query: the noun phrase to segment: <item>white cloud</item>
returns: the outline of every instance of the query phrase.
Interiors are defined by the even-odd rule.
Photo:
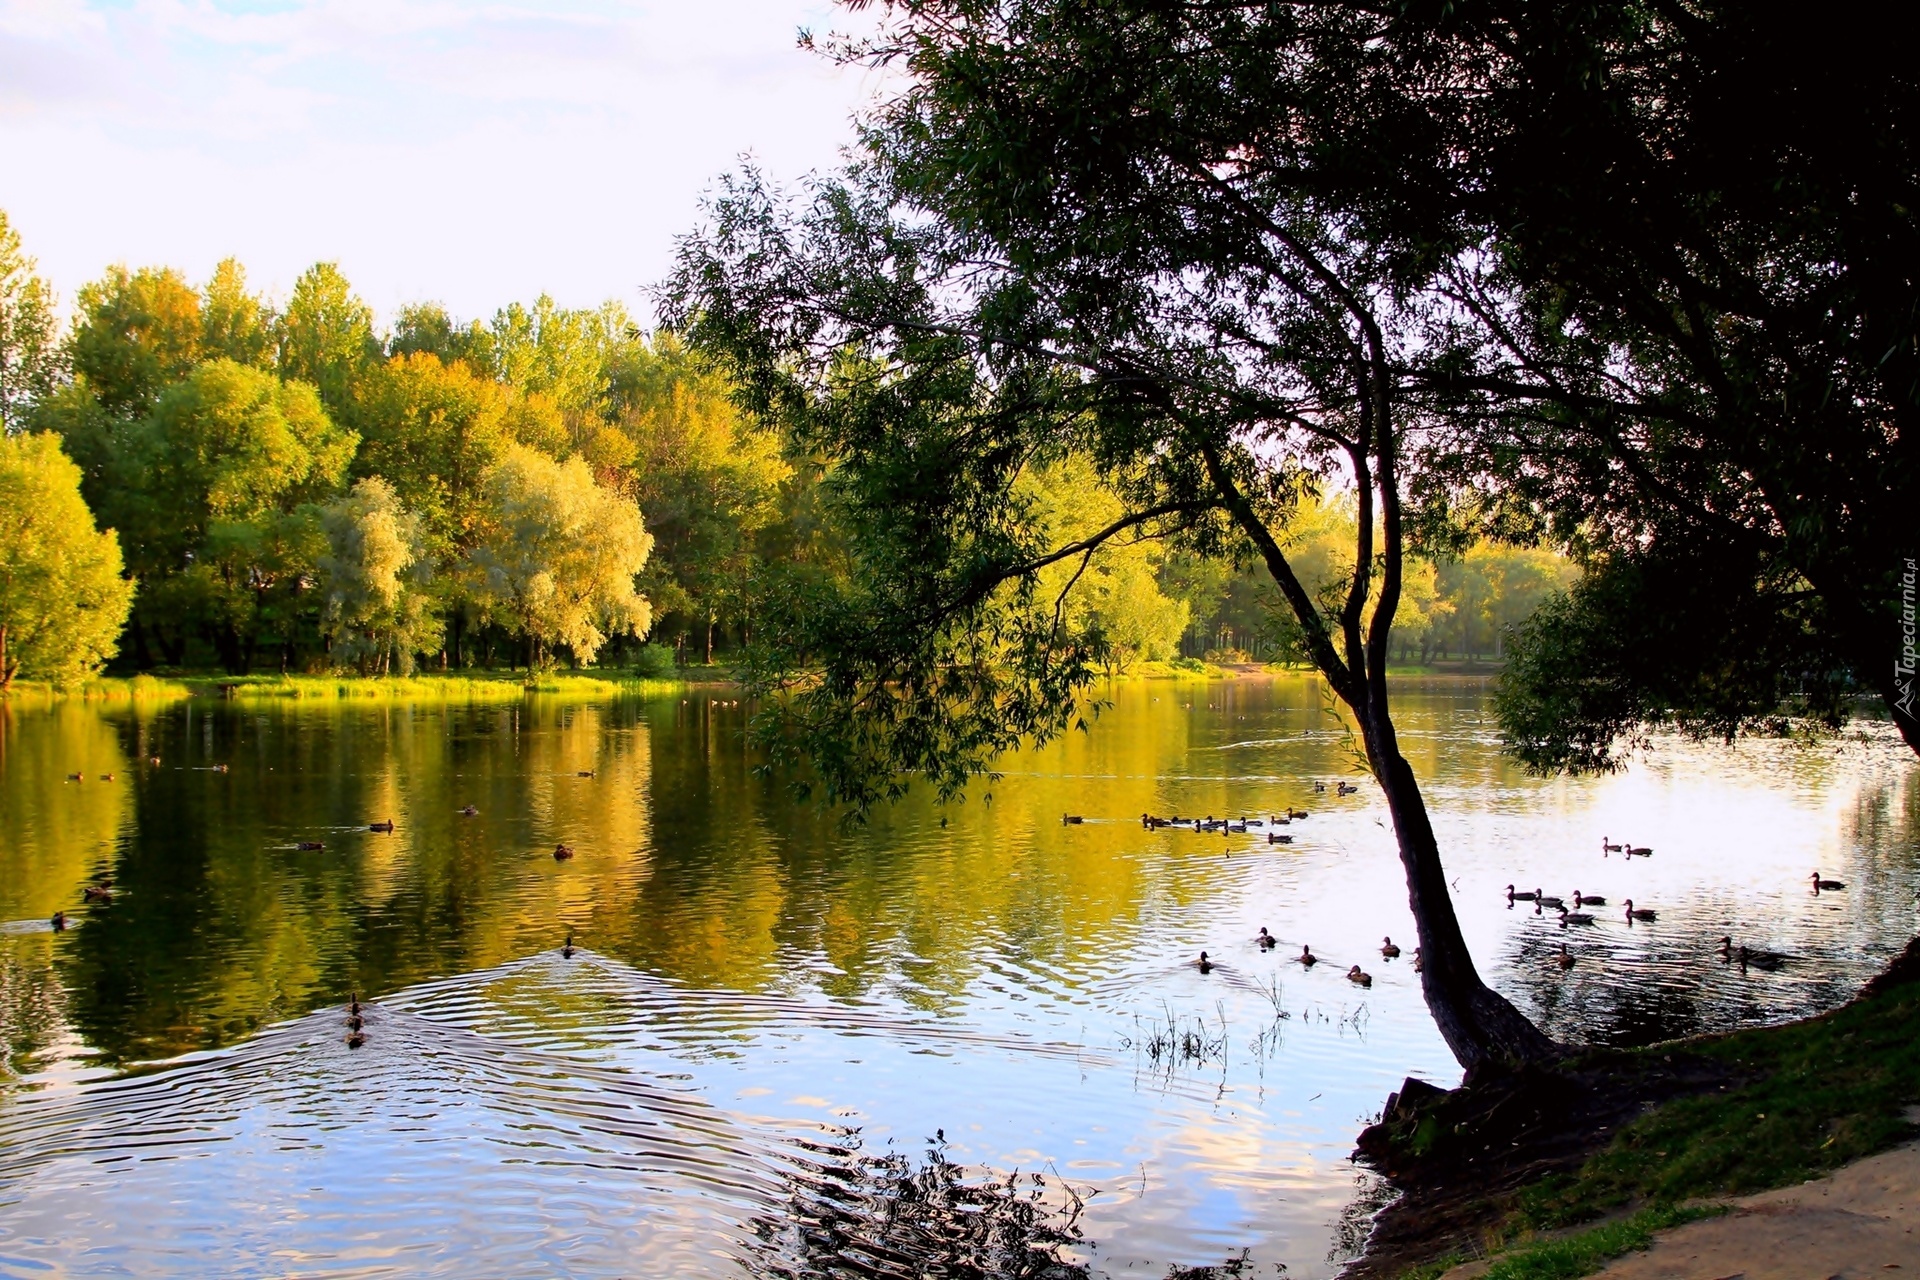
[[[465,4],[449,0],[121,0],[0,0],[0,203],[65,295],[115,261],[177,265],[199,279],[224,255],[239,255],[259,283],[285,287],[310,262],[332,258],[382,311],[428,296],[470,316],[546,289],[573,306],[615,297],[632,304],[669,266],[673,237],[692,225],[699,193],[748,150],[781,178],[832,164],[872,78],[795,49],[797,27],[844,27],[855,19],[816,0],[722,0],[704,5],[555,0]]]

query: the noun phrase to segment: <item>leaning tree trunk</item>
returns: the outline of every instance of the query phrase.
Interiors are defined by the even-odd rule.
[[[1487,1070],[1506,1070],[1557,1056],[1559,1048],[1504,997],[1487,986],[1479,976],[1458,921],[1430,819],[1413,770],[1398,750],[1391,723],[1363,726],[1369,755],[1389,806],[1421,950],[1423,994],[1440,1033],[1470,1079]]]

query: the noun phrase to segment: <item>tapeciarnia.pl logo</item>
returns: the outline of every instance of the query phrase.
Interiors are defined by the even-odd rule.
[[[1906,558],[1901,579],[1901,601],[1900,618],[1902,643],[1895,673],[1896,709],[1912,721],[1920,718],[1916,713],[1916,580],[1920,573],[1914,558]]]

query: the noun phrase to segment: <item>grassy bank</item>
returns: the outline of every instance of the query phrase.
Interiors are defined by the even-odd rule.
[[[99,678],[65,689],[42,684],[18,682],[5,694],[8,701],[32,705],[67,700],[95,702],[161,702],[192,697],[276,701],[513,701],[531,693],[592,698],[624,693],[662,693],[696,686],[732,683],[730,669],[718,668],[685,668],[676,678],[649,678],[615,669],[588,673],[543,673],[532,679],[521,671],[422,673],[411,676],[362,677],[353,675],[265,675],[233,676],[214,674],[141,675],[127,679]]]
[[[1711,1200],[1800,1183],[1915,1137],[1916,1125],[1907,1115],[1920,1097],[1920,952],[1913,948],[1855,1002],[1823,1016],[1791,1024],[1709,1037],[1617,1055],[1623,1078],[1684,1057],[1718,1069],[1728,1083],[1657,1106],[1627,1125],[1574,1171],[1540,1179],[1506,1203],[1501,1225],[1484,1240],[1481,1255],[1495,1257],[1492,1280],[1568,1280],[1597,1271],[1608,1259],[1647,1245],[1652,1232],[1709,1211]],[[1436,1260],[1403,1274],[1426,1280],[1462,1259],[1457,1255]]]

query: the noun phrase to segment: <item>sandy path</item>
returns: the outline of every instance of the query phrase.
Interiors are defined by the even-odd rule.
[[[1860,1280],[1911,1275],[1920,1280],[1920,1142],[1852,1164],[1825,1178],[1732,1201],[1735,1210],[1725,1217],[1693,1223],[1659,1235],[1652,1249],[1617,1259],[1599,1274],[1606,1280]]]

